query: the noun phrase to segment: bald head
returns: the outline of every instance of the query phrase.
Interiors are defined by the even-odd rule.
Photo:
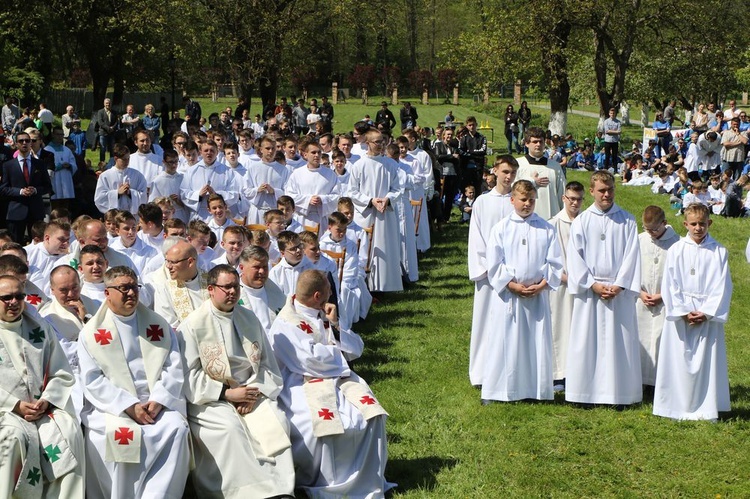
[[[107,235],[106,226],[99,220],[92,219],[86,222],[83,226],[81,232],[82,239],[80,244],[83,246],[90,244],[98,245],[103,252],[107,250],[109,241]]]
[[[165,254],[165,265],[169,272],[172,279],[183,281],[192,280],[198,273],[197,263],[198,253],[194,246],[186,241],[177,241]]]

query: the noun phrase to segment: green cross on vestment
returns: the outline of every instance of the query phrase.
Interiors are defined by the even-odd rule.
[[[31,470],[30,469],[26,478],[27,479],[29,484],[33,486],[35,486],[40,482],[41,478],[41,474],[39,468],[33,467]]]
[[[35,343],[39,343],[43,342],[45,335],[44,330],[40,327],[38,327],[34,329],[29,333],[30,340],[31,340]]]
[[[77,270],[78,268],[79,263],[77,259],[74,258],[70,260],[69,265],[75,269]]]
[[[60,459],[59,455],[61,452],[59,446],[55,445],[54,448],[51,444],[44,448],[46,454],[46,458],[52,463],[53,463]]]
[[[238,305],[243,306],[244,306],[244,301],[245,300],[241,299],[238,301]]]

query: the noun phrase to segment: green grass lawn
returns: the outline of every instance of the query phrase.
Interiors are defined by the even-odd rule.
[[[605,408],[585,410],[564,403],[564,397],[558,395],[554,403],[507,403],[481,407],[478,392],[468,382],[468,351],[473,291],[466,269],[467,226],[454,223],[433,239],[434,247],[421,259],[419,286],[400,294],[387,295],[373,310],[365,323],[356,328],[365,338],[366,356],[355,363],[355,369],[366,378],[388,411],[389,461],[386,477],[400,484],[393,497],[667,497],[747,497],[750,493],[746,470],[750,469],[747,434],[750,411],[748,328],[740,305],[748,296],[749,279],[744,254],[750,220],[727,220],[715,216],[711,234],[729,248],[734,290],[732,309],[726,330],[733,411],[717,424],[705,422],[677,422],[653,416],[651,400],[620,412]],[[667,211],[669,222],[683,235],[682,219],[669,209],[667,197],[652,195],[648,187],[617,187],[617,201],[638,218],[647,204],[657,204]],[[588,184],[588,173],[573,172],[569,177]]]

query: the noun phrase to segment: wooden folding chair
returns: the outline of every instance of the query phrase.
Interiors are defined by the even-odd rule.
[[[242,218],[231,218],[231,219],[234,223],[238,225],[243,226],[245,225],[246,218],[244,217],[240,217]]]
[[[322,249],[320,250],[333,260],[337,265],[339,284],[341,284],[343,280],[343,276],[346,256],[346,248],[341,252],[337,252],[329,250]]]
[[[319,234],[320,224],[316,224],[314,225],[303,225],[303,230],[311,232],[319,236]]]
[[[247,224],[246,223],[245,228],[251,231],[255,231],[257,230],[261,231],[265,231],[269,228],[266,225],[262,224]]]
[[[366,275],[371,272],[371,267],[374,251],[373,240],[374,242],[374,223],[370,227],[362,229],[366,234],[367,239],[369,244],[368,249],[368,256],[365,268]]]
[[[415,235],[418,236],[419,234],[419,225],[421,217],[421,209],[423,202],[424,197],[419,200],[420,201],[410,200],[411,207],[412,205],[413,216],[415,224]]]

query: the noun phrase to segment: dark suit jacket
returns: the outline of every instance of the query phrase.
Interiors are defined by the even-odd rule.
[[[30,182],[27,183],[16,157],[2,164],[2,176],[0,180],[0,195],[9,201],[7,219],[16,221],[25,220],[42,220],[45,215],[45,208],[43,200],[43,195],[51,193],[52,187],[47,168],[41,160],[31,157],[31,165]],[[21,189],[28,186],[34,186],[38,192],[32,196],[24,196],[20,194]]]
[[[110,119],[107,118],[106,110],[103,108],[97,111],[95,119],[98,130],[98,135],[108,136],[113,134],[117,128],[119,120],[119,114],[112,107],[110,110]]]

